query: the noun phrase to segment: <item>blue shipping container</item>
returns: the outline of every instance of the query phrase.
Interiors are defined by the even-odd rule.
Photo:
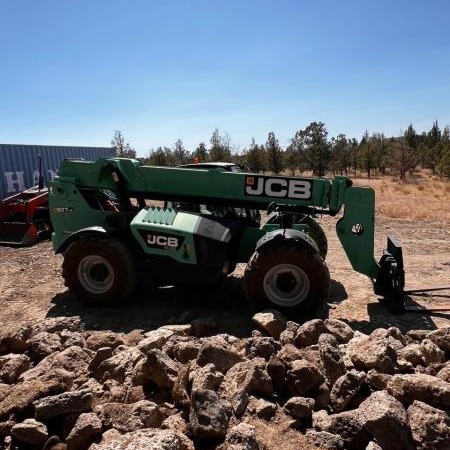
[[[95,160],[99,158],[115,156],[115,150],[110,147],[82,147],[60,146],[28,145],[20,145],[0,144],[0,200],[37,185],[39,180],[39,168],[41,159],[41,173],[44,179],[45,186],[57,174],[60,164],[65,158],[82,158],[86,160]]]

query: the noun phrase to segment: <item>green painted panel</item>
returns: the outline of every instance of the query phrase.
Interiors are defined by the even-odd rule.
[[[336,226],[336,231],[353,269],[372,278],[376,277],[380,268],[374,257],[374,225],[375,203],[375,194],[373,189],[368,187],[351,187],[346,190],[344,200],[344,215],[338,222]]]
[[[130,226],[133,235],[140,245],[145,253],[153,255],[166,256],[183,263],[190,264],[196,264],[197,260],[195,252],[195,247],[193,238],[198,216],[192,214],[177,212],[171,209],[157,208],[152,207],[142,209],[133,219]]]

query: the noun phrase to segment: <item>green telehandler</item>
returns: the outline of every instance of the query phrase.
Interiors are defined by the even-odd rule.
[[[401,246],[390,236],[387,247],[378,263],[374,258],[374,229],[375,195],[372,188],[353,186],[352,181],[345,177],[326,178],[277,176],[239,171],[239,166],[228,163],[191,164],[177,167],[144,166],[139,160],[123,158],[103,158],[95,161],[66,160],[62,162],[58,174],[49,185],[49,205],[53,229],[52,243],[55,253],[63,255],[63,277],[69,290],[80,300],[96,304],[127,301],[136,287],[138,273],[143,273],[157,285],[217,284],[234,271],[237,263],[246,263],[243,284],[246,297],[257,309],[276,308],[290,316],[298,314],[313,314],[328,300],[330,277],[326,263],[327,239],[320,225],[315,219],[318,214],[335,216],[344,210],[336,225],[337,235],[354,270],[370,278],[376,294],[382,297],[394,313],[404,312],[404,274]],[[260,211],[268,211],[268,220],[261,221]]]

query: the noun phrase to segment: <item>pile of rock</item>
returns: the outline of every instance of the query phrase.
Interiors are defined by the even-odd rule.
[[[108,331],[86,332],[79,318],[47,319],[42,323],[24,327],[14,334],[0,337],[0,449],[79,450],[134,449],[182,450],[205,449],[234,450],[266,450],[278,444],[272,439],[270,447],[256,425],[261,422],[296,433],[305,440],[305,448],[342,449],[442,449],[450,449],[450,327],[429,331],[417,330],[402,334],[398,328],[377,329],[368,335],[353,330],[344,322],[332,319],[310,321],[300,324],[288,321],[274,310],[254,315],[255,330],[249,338],[239,338],[225,334],[204,336],[208,324],[199,320],[187,325],[168,325],[146,333],[136,331],[126,334]]]

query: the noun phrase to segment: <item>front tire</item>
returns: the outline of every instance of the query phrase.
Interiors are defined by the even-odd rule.
[[[91,304],[99,305],[120,303],[129,298],[135,289],[137,279],[136,274],[136,265],[134,259],[124,243],[116,240],[81,238],[70,245],[65,253],[62,267],[65,284],[71,293],[79,300]]]
[[[319,223],[310,216],[303,214],[294,213],[294,223],[299,224],[304,224],[308,226],[310,230],[309,233],[310,237],[315,241],[319,249],[320,254],[325,261],[327,255],[328,249],[328,243],[326,235],[323,229]],[[273,214],[267,221],[267,223],[274,224],[280,224],[280,219],[279,214]]]
[[[328,299],[330,282],[329,270],[318,252],[287,243],[269,248],[261,253],[255,252],[250,259],[245,270],[244,281],[244,287],[248,300],[257,309],[275,308],[288,315],[311,315],[318,311]]]

